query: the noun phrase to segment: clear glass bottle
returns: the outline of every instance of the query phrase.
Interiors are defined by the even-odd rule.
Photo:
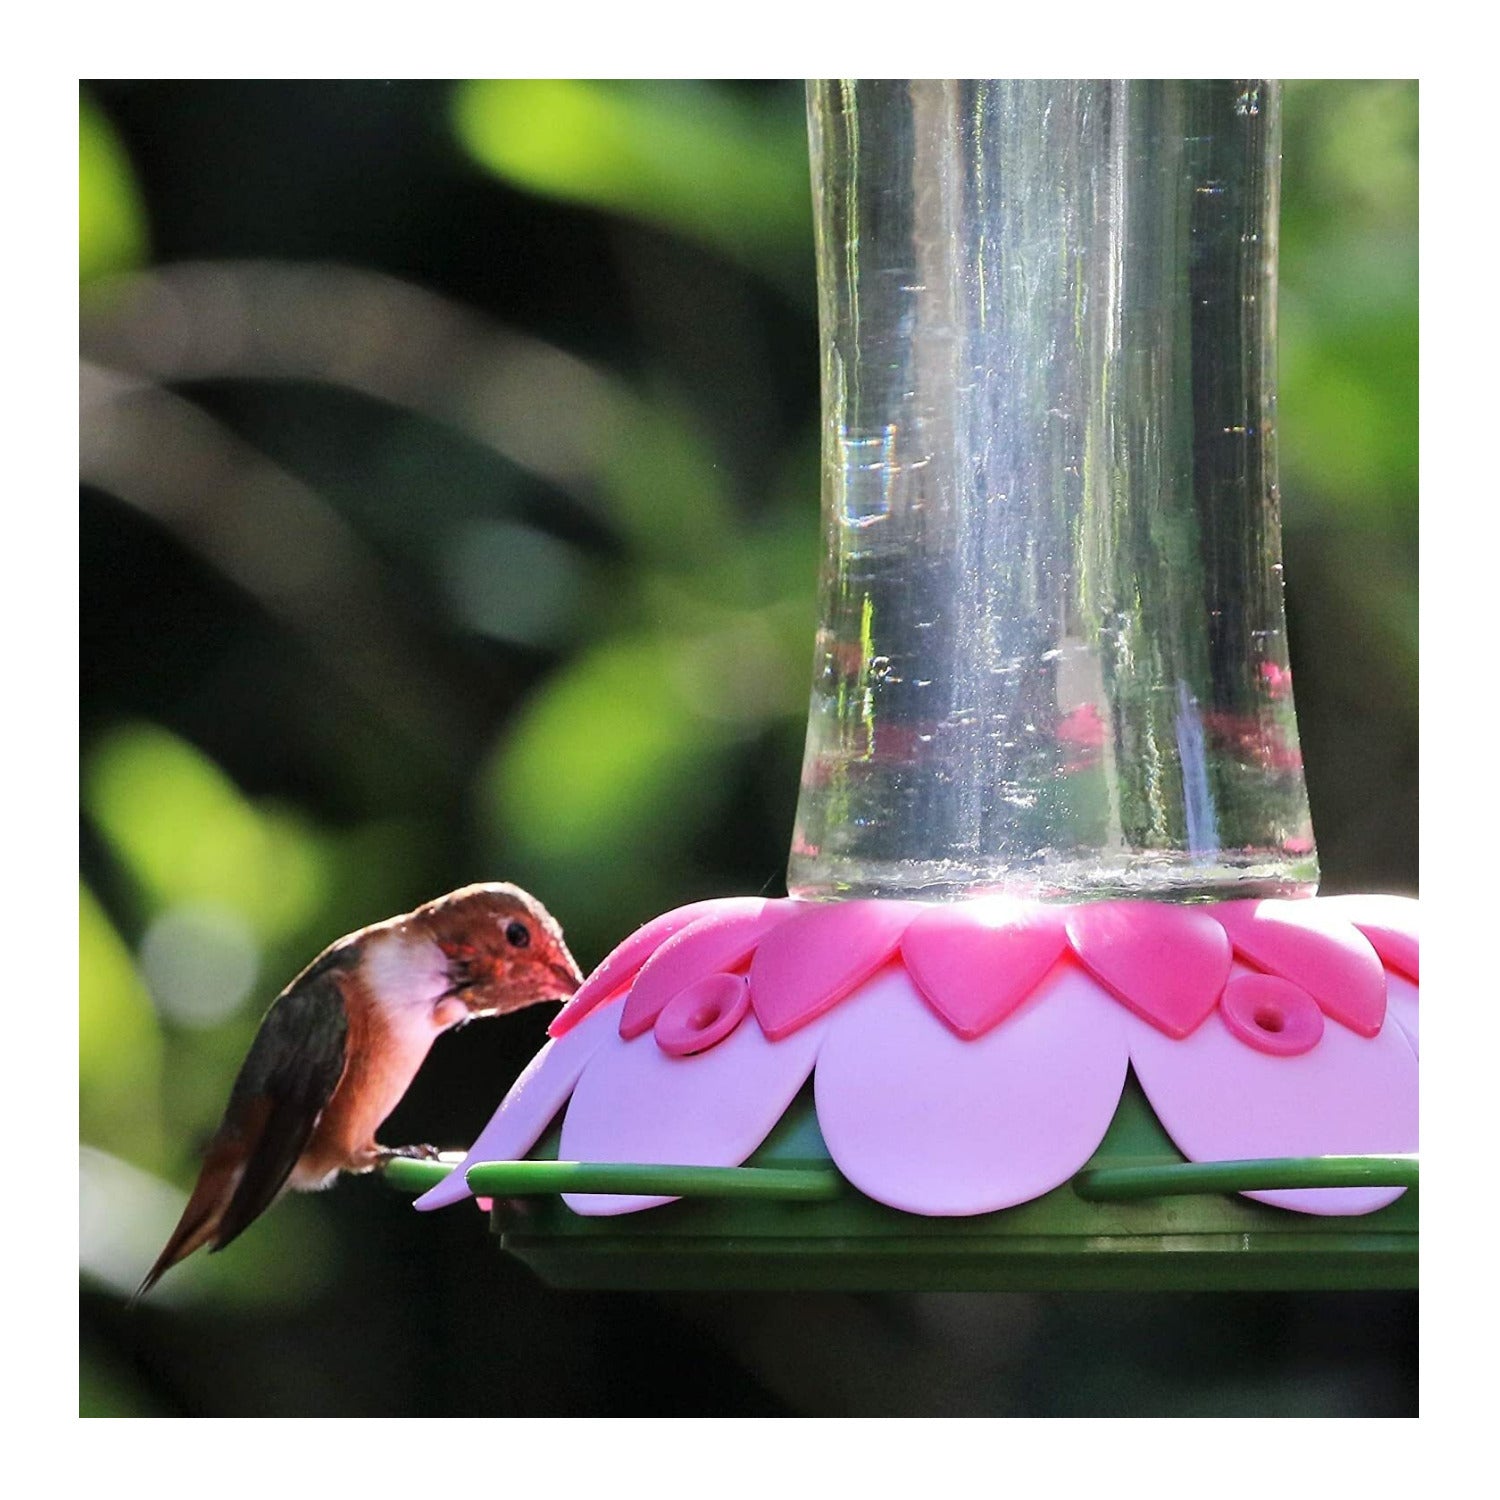
[[[1284,619],[1274,421],[1278,91],[1269,81],[898,81],[818,81],[808,87],[822,345],[824,558],[809,729],[788,883],[793,895],[952,899],[996,889],[1050,899],[1312,894],[1318,879],[1293,706]]]

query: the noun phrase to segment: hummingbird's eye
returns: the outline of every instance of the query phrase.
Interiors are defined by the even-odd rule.
[[[526,948],[530,942],[530,932],[524,923],[518,920],[513,920],[506,926],[505,933],[507,942],[512,946],[518,948]]]

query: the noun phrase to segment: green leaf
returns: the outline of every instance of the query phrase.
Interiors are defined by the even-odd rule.
[[[709,817],[725,786],[723,758],[740,737],[734,726],[699,713],[681,666],[681,643],[670,639],[630,638],[603,645],[571,664],[533,696],[498,747],[480,783],[481,803],[497,847],[496,862],[510,877],[539,890],[568,890],[570,930],[606,926],[612,916],[671,898],[672,871],[680,872],[688,842]]]
[[[721,86],[666,83],[525,79],[469,81],[458,85],[453,104],[453,122],[462,146],[485,168],[525,190],[643,220],[673,230],[764,271],[793,262],[799,278],[811,269],[811,216],[804,115],[778,98],[759,110],[744,105]]]
[[[80,1136],[83,1141],[110,1148],[136,1162],[161,1168],[171,1160],[165,1143],[161,1110],[163,1043],[157,1016],[125,945],[88,889],[80,886],[79,943],[79,1036]]]
[[[1278,429],[1288,527],[1317,524],[1414,535],[1417,482],[1418,329],[1416,209],[1417,175],[1417,87],[1403,80],[1288,82],[1286,92],[1280,270]]]
[[[112,125],[84,93],[80,92],[79,135],[79,246],[80,282],[85,283],[104,275],[134,268],[147,259],[147,239],[144,210],[129,159]]]
[[[604,458],[600,480],[613,517],[637,554],[694,572],[737,545],[734,519],[710,444],[683,404],[667,396],[654,394],[634,403],[628,415],[629,426],[618,431]]]
[[[695,783],[723,736],[722,727],[699,713],[684,697],[670,642],[648,639],[619,641],[593,651],[552,679],[531,701],[502,746],[493,766],[492,785],[500,818],[512,837],[528,849],[582,854],[600,847],[623,848],[664,828],[691,819]]]
[[[276,942],[303,929],[322,902],[330,876],[328,851],[316,833],[292,813],[251,803],[217,765],[187,743],[154,724],[132,724],[111,731],[87,755],[83,773],[83,804],[139,886],[152,913],[173,905],[208,902],[240,913],[264,942]]]

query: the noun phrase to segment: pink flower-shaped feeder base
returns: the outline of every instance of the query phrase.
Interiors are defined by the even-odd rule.
[[[1418,902],[1397,897],[1349,897],[1182,906],[1134,901],[1051,907],[986,897],[955,905],[869,900],[825,903],[737,898],[696,903],[649,922],[607,957],[552,1023],[550,1041],[510,1091],[460,1167],[416,1204],[426,1210],[470,1197],[464,1173],[476,1164],[522,1159],[561,1111],[564,1160],[733,1167],[746,1162],[811,1076],[819,1125],[833,1162],[860,1192],[916,1215],[977,1215],[1029,1201],[1068,1181],[1093,1156],[1112,1120],[1131,1066],[1163,1127],[1190,1162],[1417,1151]],[[1401,1196],[1398,1186],[1257,1191],[1246,1195],[1298,1213],[1368,1214]],[[575,1193],[564,1200],[582,1215],[626,1214],[672,1200],[657,1197]]]

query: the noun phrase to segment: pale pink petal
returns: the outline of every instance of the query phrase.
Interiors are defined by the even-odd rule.
[[[975,1041],[960,1040],[928,1007],[905,973],[895,968],[877,976],[831,1015],[815,1075],[816,1110],[826,1144],[839,1169],[866,1195],[906,1212],[937,1216],[980,1214],[1030,1200],[1068,1180],[1089,1159],[1108,1130],[1126,1078],[1125,1012],[1080,969],[1065,963],[1054,968],[1035,993],[1003,1023]]]
[[[1389,1016],[1394,1019],[1408,1039],[1414,1052],[1418,1051],[1418,1010],[1419,986],[1398,974],[1387,972],[1387,995]]]
[[[1003,1020],[1033,990],[1067,948],[1063,911],[1056,907],[986,898],[952,905],[926,907],[914,920],[901,938],[901,952],[908,974],[935,1011],[963,1038],[977,1038]]]
[[[1364,1038],[1336,1021],[1326,1026],[1321,1042],[1298,1056],[1275,1057],[1238,1041],[1217,1013],[1186,1039],[1174,1040],[1128,1017],[1130,1059],[1147,1097],[1167,1133],[1190,1161],[1207,1162],[1286,1157],[1412,1153],[1418,1149],[1417,1070],[1415,1054],[1398,1026],[1387,1026],[1374,1038]],[[1404,1189],[1363,1187],[1248,1192],[1245,1196],[1288,1209],[1323,1215],[1360,1215],[1390,1204]]]
[[[630,1039],[651,1029],[664,1006],[691,983],[715,973],[732,971],[747,960],[767,931],[796,913],[793,902],[754,899],[704,916],[663,943],[640,970],[631,989],[621,1021],[621,1036]]]
[[[415,1201],[415,1207],[424,1212],[472,1197],[464,1177],[469,1168],[485,1162],[522,1160],[560,1111],[597,1048],[616,1031],[621,1005],[617,1002],[597,1010],[565,1036],[547,1041],[516,1081],[463,1160],[444,1180]]]
[[[1382,894],[1357,894],[1317,899],[1321,907],[1333,910],[1357,927],[1371,943],[1384,964],[1419,982],[1419,924],[1420,902],[1414,898]]]
[[[1326,1014],[1368,1038],[1379,1033],[1386,1010],[1385,971],[1372,945],[1343,915],[1318,899],[1221,902],[1212,911],[1227,932],[1236,952],[1256,967],[1292,981],[1312,994]]]
[[[1231,951],[1223,930],[1203,908],[1147,902],[1120,901],[1085,904],[1068,909],[1066,931],[1073,950],[1096,979],[1134,1012],[1170,1036],[1180,1038],[1189,1035],[1216,1006],[1230,970]]]
[[[557,1038],[568,1032],[596,1007],[613,998],[662,944],[692,923],[728,910],[741,910],[748,904],[763,905],[757,898],[718,898],[689,904],[659,916],[644,924],[617,946],[588,977],[550,1024],[548,1034]]]
[[[767,1136],[809,1076],[824,1030],[817,1022],[776,1044],[767,1040],[753,1017],[747,1017],[731,1035],[710,1050],[690,1057],[669,1057],[650,1034],[626,1041],[617,1034],[606,1037],[577,1086],[564,1120],[560,1149],[561,1159],[598,1162],[723,1166],[739,1166]],[[563,1201],[582,1215],[602,1216],[626,1213],[671,1201],[669,1197],[613,1194],[566,1194]]]
[[[750,969],[752,1005],[767,1037],[779,1041],[835,1005],[893,956],[908,925],[923,908],[920,903],[882,900],[851,900],[822,903],[793,903],[802,909],[762,937]]]

